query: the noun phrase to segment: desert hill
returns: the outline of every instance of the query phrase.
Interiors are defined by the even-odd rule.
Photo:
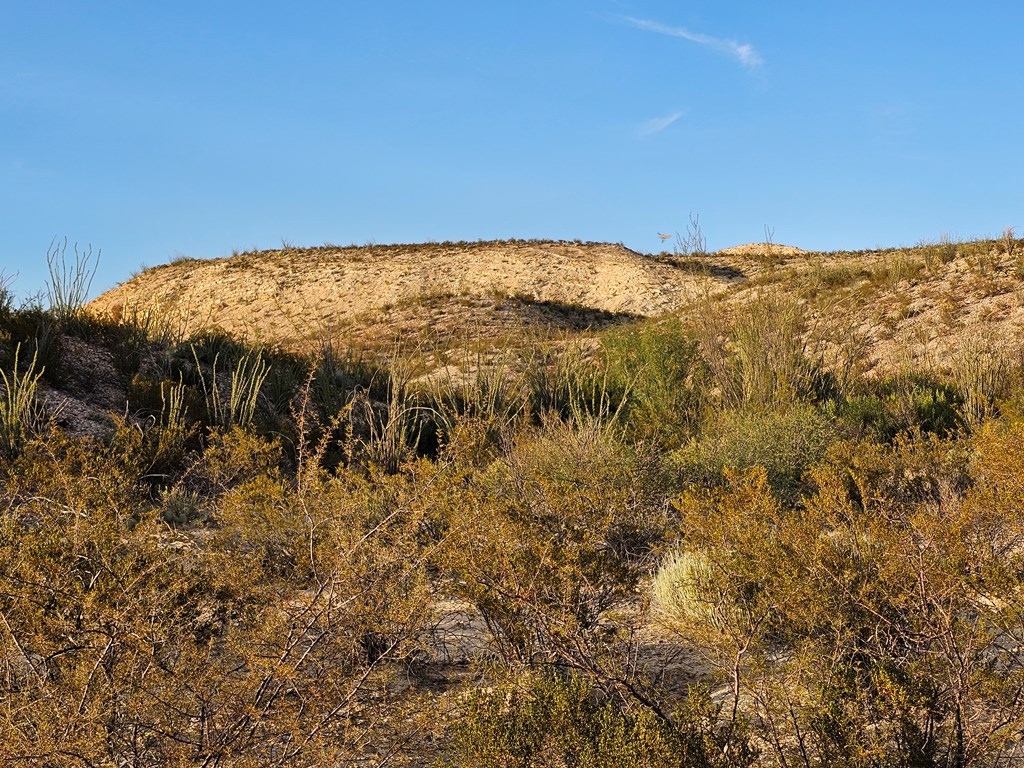
[[[118,319],[150,313],[185,335],[208,329],[221,330],[254,342],[307,351],[325,340],[372,349],[398,341],[407,346],[442,347],[459,338],[490,338],[501,343],[522,334],[581,332],[672,313],[691,318],[707,301],[737,308],[768,292],[800,300],[812,321],[846,337],[856,336],[871,367],[891,370],[912,363],[935,364],[954,352],[982,343],[1014,344],[1024,328],[1020,286],[1024,271],[1019,240],[1003,239],[971,242],[944,241],[903,248],[821,253],[770,243],[751,243],[708,254],[640,254],[619,244],[566,241],[504,241],[300,248],[244,253],[212,260],[183,259],[146,270],[91,302],[91,309]]]
[[[186,333],[209,327],[294,348],[324,337],[351,336],[367,339],[474,328],[478,333],[503,333],[521,326],[579,329],[668,312],[688,303],[708,287],[744,277],[742,258],[723,265],[711,258],[704,264],[642,255],[620,245],[604,243],[520,241],[333,247],[255,252],[214,260],[181,260],[145,271],[93,301],[92,308],[116,317],[152,310],[181,324]]]

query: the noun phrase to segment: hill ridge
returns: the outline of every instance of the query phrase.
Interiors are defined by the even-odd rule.
[[[320,336],[334,336],[404,309],[421,309],[439,315],[448,312],[474,315],[463,320],[491,323],[494,307],[509,298],[528,305],[588,311],[603,316],[652,316],[676,309],[713,277],[638,253],[620,244],[574,241],[510,240],[280,249],[243,253],[217,259],[183,259],[144,271],[91,302],[94,309],[116,316],[149,309],[178,313],[190,332],[205,326],[262,338],[274,337],[289,346],[301,346],[305,334],[287,330],[296,323]]]

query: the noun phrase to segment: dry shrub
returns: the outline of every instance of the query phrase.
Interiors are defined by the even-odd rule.
[[[274,447],[240,432],[227,432],[211,450],[205,477],[220,494],[210,501],[221,527],[199,547],[189,536],[172,536],[137,486],[138,468],[120,448],[51,436],[48,442],[30,441],[5,480],[0,545],[0,655],[5,706],[0,712],[0,761],[50,765],[329,765],[357,761],[367,740],[388,722],[388,699],[381,696],[415,649],[425,613],[425,565],[417,553],[418,517],[400,503],[401,491],[378,482],[372,492],[352,481],[330,480],[310,474],[301,490],[273,472]],[[264,461],[245,477],[246,457]]]
[[[951,369],[950,376],[962,399],[959,409],[963,422],[969,427],[974,427],[997,414],[1000,401],[1008,397],[1020,380],[1022,359],[1019,344],[1015,348],[990,336],[982,336],[966,346],[955,349],[951,355]]]
[[[625,603],[649,563],[652,548],[664,530],[663,485],[649,456],[627,447],[598,426],[584,428],[549,420],[544,428],[521,435],[505,455],[480,474],[457,477],[440,500],[450,537],[446,566],[489,624],[497,653],[506,661],[559,660],[576,666],[586,662],[577,655],[595,652],[608,611]]]
[[[723,405],[728,408],[767,408],[814,396],[820,387],[824,373],[822,366],[823,349],[820,336],[813,333],[803,306],[798,300],[763,291],[736,308],[730,317],[725,306],[708,300],[701,304],[695,320],[701,351],[710,371],[713,384],[717,386]]]
[[[765,746],[765,765],[990,765],[1019,758],[1017,738],[1024,714],[1017,692],[1024,683],[1024,661],[1017,642],[1024,619],[1024,604],[1016,597],[1024,586],[1013,555],[1024,544],[1015,467],[1009,470],[1004,448],[1019,438],[1019,426],[987,426],[976,439],[980,457],[974,469],[987,482],[971,491],[950,471],[964,462],[950,444],[901,442],[889,448],[861,444],[812,471],[816,491],[791,511],[778,505],[762,469],[731,478],[730,486],[719,492],[690,493],[679,502],[684,550],[699,557],[700,566],[673,591],[672,560],[666,564],[659,614],[663,623],[695,641],[723,687],[725,721],[753,727]]]
[[[526,673],[496,689],[470,693],[463,714],[452,735],[452,757],[443,765],[471,765],[483,768],[553,768],[570,765],[603,768],[702,768],[749,765],[753,754],[735,743],[733,752],[725,757],[713,734],[706,729],[707,715],[714,707],[695,693],[686,712],[680,714],[678,727],[671,728],[647,711],[624,711],[608,701],[601,700],[588,681],[577,676]]]

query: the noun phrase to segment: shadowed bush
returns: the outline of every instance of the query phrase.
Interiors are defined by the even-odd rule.
[[[471,693],[451,739],[454,755],[441,764],[448,766],[478,766],[482,768],[554,768],[562,766],[586,766],[596,768],[710,768],[716,766],[741,768],[752,763],[754,752],[737,738],[726,751],[706,727],[706,713],[714,709],[696,693],[674,728],[645,711],[627,712],[604,700],[581,678],[550,675],[525,675],[496,690]]]

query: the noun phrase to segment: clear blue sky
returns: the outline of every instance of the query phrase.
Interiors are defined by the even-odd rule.
[[[640,251],[661,250],[656,233],[684,231],[689,211],[698,213],[711,248],[763,239],[764,225],[774,227],[774,240],[817,250],[909,244],[946,233],[970,237],[1022,225],[1024,70],[1018,43],[1024,31],[1024,4],[1017,2],[749,2],[638,0],[399,1],[262,3],[223,1],[0,0],[0,272],[19,273],[15,288],[28,294],[44,285],[46,247],[54,234],[104,251],[93,294],[176,255],[213,258],[250,247],[518,237],[620,241]]]

